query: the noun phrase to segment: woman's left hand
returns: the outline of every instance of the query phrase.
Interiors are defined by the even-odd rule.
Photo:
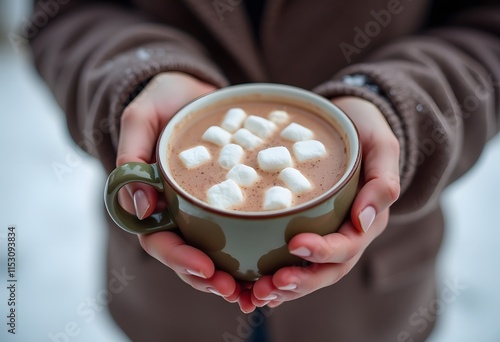
[[[400,193],[399,172],[399,143],[379,109],[368,101],[353,97],[342,97],[331,101],[339,107],[353,120],[359,132],[363,153],[363,167],[360,181],[362,185],[352,205],[351,216],[335,233],[323,236],[311,233],[303,233],[296,236],[289,242],[289,252],[313,263],[307,267],[284,267],[272,275],[264,276],[254,283],[251,289],[244,291],[239,299],[240,306],[246,312],[252,311],[255,307],[267,305],[274,307],[284,302],[305,296],[315,291],[338,282],[354,267],[368,245],[386,229],[389,216],[389,208],[397,199]]]

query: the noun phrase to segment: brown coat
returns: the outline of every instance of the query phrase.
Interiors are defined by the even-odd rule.
[[[159,72],[173,70],[185,72],[220,87],[237,83],[264,81],[290,84],[313,90],[329,98],[349,94],[369,99],[381,109],[400,142],[402,194],[393,207],[389,227],[367,250],[355,269],[337,284],[267,313],[272,341],[407,341],[406,332],[418,341],[427,336],[434,320],[418,314],[421,307],[429,308],[435,291],[433,282],[434,262],[441,241],[444,224],[439,205],[440,195],[445,187],[466,172],[476,161],[488,140],[500,129],[500,8],[497,1],[485,1],[323,0],[268,0],[262,16],[259,39],[255,39],[242,0],[102,1],[40,1],[34,12],[51,20],[47,23],[33,20],[33,26],[20,33],[31,39],[36,66],[67,115],[69,129],[76,143],[102,161],[108,172],[114,167],[120,114],[139,86]],[[108,270],[123,270],[136,277],[109,303],[113,316],[134,341],[243,341],[252,325],[259,324],[260,315],[246,316],[238,312],[237,306],[190,289],[169,270],[145,254],[134,237],[110,225]],[[382,94],[344,84],[341,77],[351,74],[366,74],[383,90]]]

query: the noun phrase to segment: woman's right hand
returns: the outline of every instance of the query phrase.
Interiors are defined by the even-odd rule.
[[[156,75],[133,101],[126,107],[122,115],[116,165],[118,166],[130,162],[154,163],[156,142],[163,128],[175,113],[186,104],[199,96],[214,91],[215,87],[186,74],[177,72],[167,72]],[[232,302],[236,302],[240,294],[241,287],[232,276],[225,272],[215,270],[214,264],[206,254],[197,249],[186,244],[178,234],[166,231],[138,236],[141,245],[147,253],[176,272],[179,277],[194,288],[204,292],[209,292],[219,295]],[[160,208],[166,205],[165,201],[158,197],[158,193],[152,187],[142,183],[131,183],[120,190],[119,201],[124,209],[142,219],[146,218],[154,212],[156,208]]]

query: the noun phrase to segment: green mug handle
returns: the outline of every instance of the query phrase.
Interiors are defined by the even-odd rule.
[[[132,162],[121,165],[111,172],[107,179],[105,187],[104,200],[106,208],[110,216],[119,227],[131,233],[138,234],[146,234],[159,231],[172,230],[176,229],[177,227],[167,209],[152,215],[142,220],[124,210],[120,205],[118,201],[118,191],[124,186],[129,183],[136,182],[141,182],[153,186],[158,192],[164,192],[164,187],[160,175],[157,164],[149,164],[137,162]]]

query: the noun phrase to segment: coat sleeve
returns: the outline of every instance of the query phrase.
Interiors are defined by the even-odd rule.
[[[156,24],[124,2],[72,0],[59,8],[44,28],[35,28],[36,33],[29,39],[36,68],[55,95],[56,99],[66,115],[70,133],[77,144],[85,150],[100,159],[109,171],[114,168],[120,114],[136,90],[153,76],[161,72],[174,70],[188,73],[204,81],[220,87],[228,83],[217,66],[213,64],[202,45],[189,35],[166,25]],[[43,1],[39,1],[35,6],[35,12],[43,9]]]
[[[401,150],[400,169],[402,190],[400,199],[393,206],[392,215],[404,214],[408,217],[424,213],[435,205],[445,187],[472,167],[479,157],[488,140],[500,129],[500,6],[492,5],[473,8],[456,14],[445,24],[431,28],[421,34],[406,38],[380,48],[361,63],[349,66],[337,74],[329,81],[314,89],[321,94],[330,98],[345,95],[359,96],[373,102],[381,109],[399,141]],[[348,75],[364,75],[380,88],[380,92],[374,92],[365,87],[348,86],[343,81]]]

